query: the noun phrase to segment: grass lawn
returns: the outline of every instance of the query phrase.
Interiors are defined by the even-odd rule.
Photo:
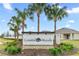
[[[4,51],[3,53],[3,51],[6,45],[6,42],[11,42],[15,40],[13,40],[9,39],[11,40],[4,38],[0,38],[0,56],[5,56],[6,55]]]
[[[79,40],[61,40],[61,42],[71,44],[75,45],[73,46],[77,48],[78,48],[78,51],[79,49]],[[73,55],[75,56],[79,56],[79,51],[78,52]]]
[[[6,41],[7,42],[11,42],[15,40],[3,39],[5,38],[0,38],[0,43],[4,43],[2,44],[0,44],[0,50],[4,49]]]

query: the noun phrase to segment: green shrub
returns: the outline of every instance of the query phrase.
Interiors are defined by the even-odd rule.
[[[63,54],[64,52],[68,52],[73,50],[74,47],[72,46],[74,45],[62,43],[59,45],[59,47],[49,49],[49,52],[53,55],[55,56]]]
[[[21,52],[21,48],[17,47],[16,44],[17,43],[12,42],[11,43],[7,43],[6,48],[5,46],[5,50],[8,54],[12,54],[13,55]]]
[[[18,51],[16,52],[20,53],[21,52],[21,48],[17,48]]]
[[[61,48],[61,49],[65,51],[68,51],[68,49],[69,51],[68,46],[63,46],[65,45],[59,47]]]
[[[61,43],[60,46],[60,48],[66,51],[70,51],[74,48],[73,45],[69,44],[67,44]]]
[[[5,48],[5,50],[8,54],[12,54],[13,55],[21,52],[21,48],[19,48],[15,46],[9,46]]]
[[[49,52],[53,55],[56,56],[61,54],[61,52],[62,52],[60,48],[52,48],[50,50],[49,48]]]

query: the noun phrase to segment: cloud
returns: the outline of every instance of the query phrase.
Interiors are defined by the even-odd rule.
[[[75,21],[73,20],[69,20],[68,22],[67,20],[65,27],[71,27],[74,22],[75,24]]]
[[[3,3],[3,6],[5,9],[12,10],[12,8],[10,4],[8,3]]]
[[[70,9],[72,10],[67,10],[68,13],[79,13],[79,7],[75,7],[75,8]]]
[[[31,26],[30,31],[33,31],[34,29],[34,27],[32,27]]]
[[[68,24],[64,27],[70,27],[72,25]]]
[[[2,22],[5,22],[5,20],[2,20]]]
[[[76,21],[72,20],[67,21],[70,23],[74,23]]]

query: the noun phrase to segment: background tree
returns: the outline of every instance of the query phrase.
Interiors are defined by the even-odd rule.
[[[5,34],[3,32],[0,36],[0,38],[4,38],[5,36]]]
[[[19,33],[21,22],[21,21],[18,17],[14,16],[13,16],[8,24],[9,24],[10,28],[10,30],[14,32],[15,36],[15,37],[17,40],[18,42],[19,37]]]
[[[9,32],[8,30],[6,33],[6,37],[10,37]]]
[[[10,30],[14,32],[15,40],[16,38],[16,27],[12,21],[11,19],[10,22],[7,24],[10,26]]]
[[[47,16],[48,20],[53,20],[54,22],[54,32],[55,32],[54,36],[54,40],[53,43],[54,41],[54,46],[56,46],[56,24],[57,20],[63,20],[61,19],[69,14],[66,12],[66,7],[64,7],[60,8],[59,5],[60,4],[54,4],[52,5],[48,5],[45,9],[45,13]]]
[[[45,3],[32,3],[34,4],[29,4],[28,8],[31,12],[31,14],[32,14],[36,13],[38,18],[38,22],[36,23],[38,23],[37,30],[38,28],[38,32],[40,32],[40,14],[43,12],[46,5]]]

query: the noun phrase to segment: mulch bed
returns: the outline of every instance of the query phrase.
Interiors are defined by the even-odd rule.
[[[48,50],[49,49],[26,49],[24,50],[23,50],[21,54],[18,55],[22,56],[50,56],[51,55]]]

